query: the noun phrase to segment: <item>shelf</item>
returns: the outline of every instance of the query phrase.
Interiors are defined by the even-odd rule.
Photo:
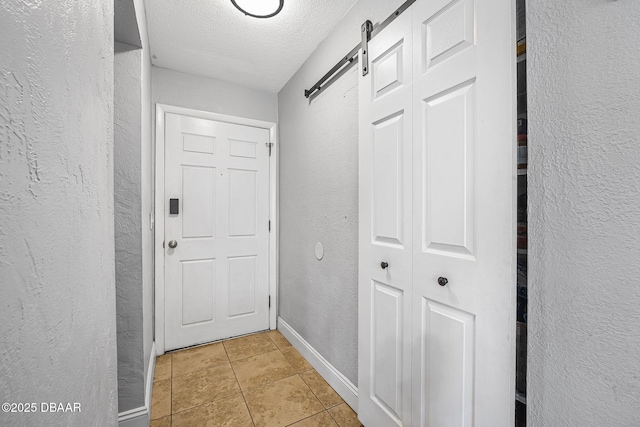
[[[519,249],[521,248],[517,249],[517,254],[520,255],[526,255],[528,254],[528,250],[526,249]]]
[[[521,403],[526,405],[527,403],[526,398],[523,394],[516,392],[515,397],[516,401],[520,402]]]
[[[526,59],[526,53],[523,53],[517,56],[517,63],[519,63],[523,61],[526,61],[527,57]]]
[[[523,175],[527,175],[527,170],[526,168],[524,169],[518,169],[518,173],[516,173],[520,176]]]

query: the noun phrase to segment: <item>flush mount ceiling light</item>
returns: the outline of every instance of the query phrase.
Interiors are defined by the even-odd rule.
[[[284,0],[231,0],[232,4],[239,10],[246,15],[257,18],[269,18],[278,14],[282,9],[284,4]]]

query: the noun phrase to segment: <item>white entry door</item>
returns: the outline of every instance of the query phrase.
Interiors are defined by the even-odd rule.
[[[505,427],[513,425],[515,377],[515,164],[515,39],[512,0],[418,0],[405,13],[407,17],[399,29],[394,23],[369,42],[370,74],[361,79],[360,264],[360,294],[359,417],[367,427],[404,425],[431,427]],[[384,273],[376,263],[396,256],[400,251],[403,255],[399,273],[391,262]],[[400,165],[411,172],[410,188],[398,178]],[[396,156],[376,154],[386,147],[398,147]],[[411,210],[409,219],[399,213]],[[410,157],[411,166],[406,166],[406,156]],[[408,251],[411,262],[403,260]]]
[[[269,235],[269,130],[169,113],[166,116],[165,129],[165,330],[166,350],[178,348],[266,329],[269,327],[269,290],[268,279]]]

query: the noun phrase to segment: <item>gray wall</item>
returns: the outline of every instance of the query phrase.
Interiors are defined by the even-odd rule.
[[[243,87],[231,83],[152,66],[152,102],[171,105],[229,115],[273,122],[277,122],[278,105],[277,94]]]
[[[152,374],[149,370],[149,364],[154,338],[154,255],[153,249],[154,241],[154,235],[150,225],[150,219],[153,208],[153,165],[152,120],[151,83],[151,56],[148,35],[146,16],[143,0],[134,0],[136,8],[136,16],[141,36],[142,46],[141,69],[141,190],[142,257],[143,315],[143,338],[145,384],[148,380],[147,375]]]
[[[640,58],[640,7],[637,1],[572,0],[566,1],[544,0],[527,3],[529,106],[529,219],[529,373],[528,383],[529,423],[535,427],[576,426],[640,426],[640,244]]]
[[[81,413],[51,414],[46,413],[24,414],[0,413],[0,425],[102,426],[115,424],[117,419],[116,346],[113,217],[113,1],[81,3],[16,1],[0,2],[0,182],[0,398],[4,402],[81,402]]]
[[[142,261],[141,164],[141,49],[116,42],[114,64],[114,161],[115,241],[118,367],[118,407],[120,412],[139,407],[144,405],[144,388],[143,311]]]
[[[374,22],[383,20],[403,1],[360,0],[349,12],[278,94],[279,116],[280,167],[279,184],[280,210],[279,315],[327,360],[357,386],[358,200],[358,71],[355,66],[310,103],[302,94],[323,75],[360,40],[360,24],[369,18]],[[317,241],[324,245],[324,257],[320,262],[315,258],[314,248]]]
[[[115,23],[124,18],[126,25],[116,26],[116,41],[120,40],[122,33],[126,33],[125,42],[137,35],[142,48],[116,42],[114,107],[115,115],[114,156],[115,178],[115,231],[118,353],[119,413],[141,407],[151,398],[145,395],[147,379],[150,374],[149,365],[154,335],[153,326],[153,233],[150,227],[150,215],[152,207],[152,187],[151,102],[151,67],[144,4],[142,0],[131,0],[129,9],[136,11],[133,17],[115,14]],[[137,420],[142,424],[148,424],[148,420]]]

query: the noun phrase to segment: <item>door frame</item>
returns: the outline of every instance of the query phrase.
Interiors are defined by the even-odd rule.
[[[154,226],[154,293],[155,299],[154,308],[156,355],[165,354],[165,252],[163,247],[165,228],[164,220],[165,210],[165,190],[164,186],[165,174],[165,114],[171,113],[235,124],[261,128],[269,130],[272,147],[272,154],[269,158],[269,219],[271,223],[271,231],[269,235],[269,272],[268,285],[271,298],[271,306],[269,310],[269,329],[276,330],[277,310],[278,240],[278,194],[277,190],[278,164],[277,123],[210,112],[165,104],[156,103],[155,146],[155,161]]]

